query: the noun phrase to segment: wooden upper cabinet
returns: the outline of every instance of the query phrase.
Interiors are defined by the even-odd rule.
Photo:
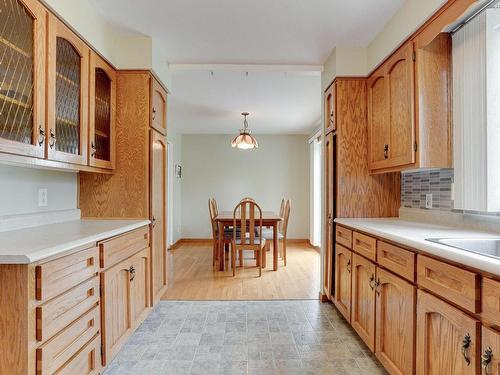
[[[348,249],[338,244],[336,245],[335,260],[335,290],[334,303],[340,312],[349,323],[351,320],[351,290],[352,280],[351,276],[352,272],[352,252]]]
[[[353,254],[352,279],[352,288],[351,325],[361,338],[373,352],[375,348],[375,264],[368,260],[357,254]]]
[[[166,239],[167,235],[166,230],[166,216],[167,208],[166,204],[167,190],[167,143],[165,137],[154,130],[151,130],[151,213],[152,230],[151,243],[151,251],[152,299],[155,304],[159,300],[166,290],[167,282],[167,248]]]
[[[480,323],[447,303],[425,292],[419,290],[417,302],[417,330],[416,353],[416,365],[417,375],[441,375],[445,374],[456,375],[476,375],[480,373],[480,351],[481,345],[479,341],[480,335]]]
[[[166,136],[167,128],[167,92],[155,78],[152,78],[152,92],[151,97],[152,97],[151,120],[151,126],[162,134]]]
[[[336,130],[336,106],[335,99],[336,98],[335,91],[335,87],[337,83],[333,82],[324,93],[324,114],[325,134],[329,133]]]
[[[45,99],[46,9],[36,0],[14,0],[0,3],[0,22],[2,26],[0,30],[0,152],[43,158],[45,154]]]
[[[88,92],[89,86],[88,77],[90,48],[66,26],[53,15],[48,16],[48,49],[47,60],[48,64],[47,85],[47,139],[48,159],[76,164],[87,165],[88,139]]]
[[[115,126],[116,104],[116,71],[99,56],[91,50],[90,57],[89,98],[89,165],[109,169],[115,169]]]
[[[390,374],[410,375],[414,374],[414,342],[416,293],[413,285],[399,277],[382,269],[377,267],[376,296],[376,332],[375,353],[377,357]]]
[[[414,119],[414,96],[413,49],[412,43],[407,43],[398,50],[380,67],[368,78],[368,110],[369,142],[369,168],[372,172],[379,170],[390,170],[414,163],[415,152],[414,147],[415,132]]]

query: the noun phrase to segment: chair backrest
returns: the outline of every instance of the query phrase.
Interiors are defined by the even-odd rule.
[[[287,200],[284,207],[282,226],[282,230],[281,232],[285,238],[287,235],[287,231],[289,219],[290,212],[291,206],[290,200]]]
[[[262,211],[259,205],[252,199],[245,198],[237,204],[233,212],[233,238],[236,242],[237,236],[237,228],[240,228],[239,234],[241,239],[241,244],[254,245],[261,241],[262,237]],[[256,230],[256,225],[259,227],[258,242],[255,241],[256,237],[255,228]]]
[[[250,197],[246,197],[242,199],[241,198],[240,203],[246,200],[247,201],[251,201],[255,203],[255,200],[252,198]]]
[[[280,206],[279,215],[280,217],[284,217],[283,216],[285,205],[285,198],[282,198]]]
[[[209,212],[212,229],[212,233],[214,240],[217,236],[217,226],[215,220],[216,215],[217,217],[216,208],[216,202],[214,205],[215,200],[212,198],[211,197],[208,201]]]
[[[215,216],[217,216],[219,213],[218,206],[217,202],[215,198],[211,198],[214,209]]]

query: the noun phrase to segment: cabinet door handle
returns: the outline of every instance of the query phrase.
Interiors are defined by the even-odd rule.
[[[389,150],[389,146],[388,144],[384,144],[384,158],[387,159],[388,159],[389,155],[388,154]]]
[[[42,146],[45,140],[45,132],[40,124],[39,128],[39,132],[38,141],[39,146]]]
[[[470,364],[470,359],[468,356],[467,352],[472,340],[470,335],[468,332],[463,338],[462,342],[462,346],[461,351],[465,361],[469,367]]]
[[[54,148],[56,141],[56,137],[54,129],[50,129],[49,136],[50,138],[49,142],[49,146],[51,149]]]
[[[380,278],[378,278],[378,279],[375,283],[375,290],[378,296],[380,296],[381,292],[381,285]]]
[[[135,277],[135,270],[134,266],[130,266],[129,270],[130,276],[130,281],[133,281]]]
[[[372,290],[374,290],[376,284],[375,283],[375,276],[372,274],[369,279],[369,284]]]
[[[153,107],[152,112],[152,120],[155,120],[156,116],[156,109],[157,108]]]
[[[351,260],[348,260],[346,268],[347,268],[348,273],[351,273]]]
[[[153,215],[152,220],[152,226],[155,227],[156,225],[156,221],[157,221],[155,217]]]
[[[493,352],[491,347],[487,347],[481,357],[481,363],[482,367],[484,370],[485,375],[491,375],[491,373],[489,371],[489,364],[491,363],[493,356]]]
[[[93,141],[91,143],[91,157],[94,157],[96,153],[97,150],[95,145]]]

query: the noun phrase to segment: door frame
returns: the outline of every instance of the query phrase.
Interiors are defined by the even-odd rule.
[[[173,159],[174,147],[172,142],[167,140],[167,251],[173,244],[173,231],[174,227],[173,222],[173,202],[174,180],[174,161]]]

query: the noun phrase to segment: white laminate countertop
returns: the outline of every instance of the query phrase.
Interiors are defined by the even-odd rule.
[[[500,259],[498,259],[463,250],[448,246],[426,241],[426,238],[500,238],[499,233],[434,224],[430,224],[414,221],[405,220],[397,218],[339,218],[334,221],[339,224],[371,234],[439,257],[487,272],[495,275],[500,276]]]
[[[46,258],[61,254],[74,248],[122,234],[129,231],[148,225],[150,220],[74,220],[65,222],[51,224],[3,232],[0,233],[0,264],[28,264],[40,261]]]

